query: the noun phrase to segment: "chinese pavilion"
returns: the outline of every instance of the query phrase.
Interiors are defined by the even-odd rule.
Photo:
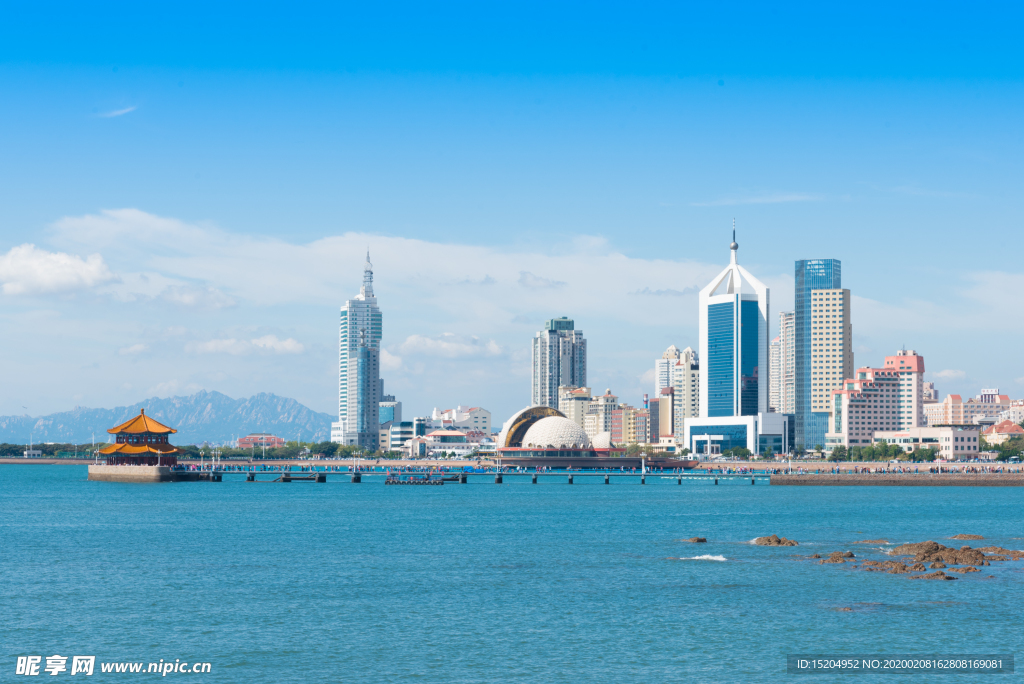
[[[168,442],[168,435],[177,431],[160,423],[145,415],[142,408],[139,415],[124,423],[108,430],[108,433],[116,435],[116,442],[102,449],[99,453],[106,455],[107,465],[127,465],[172,466],[177,464],[177,449]]]

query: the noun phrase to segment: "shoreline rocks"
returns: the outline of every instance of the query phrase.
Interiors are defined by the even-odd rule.
[[[707,539],[703,537],[693,537],[685,540],[685,541],[692,543],[707,543]]]
[[[953,536],[948,539],[957,540],[981,540],[985,538],[981,535],[969,534],[958,534]]]
[[[941,571],[935,571],[937,572],[919,575],[915,575],[909,578],[915,580],[919,579],[930,580],[956,580],[956,577],[947,575]]]

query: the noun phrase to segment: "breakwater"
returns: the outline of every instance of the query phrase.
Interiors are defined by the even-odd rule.
[[[770,478],[770,485],[802,486],[975,486],[998,487],[1024,487],[1024,473],[956,473],[879,473],[773,474]]]

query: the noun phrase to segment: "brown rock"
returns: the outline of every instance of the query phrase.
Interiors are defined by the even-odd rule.
[[[925,564],[921,563],[914,563],[910,568],[911,570],[916,571],[922,571],[926,570]]]
[[[961,573],[980,572],[977,567],[969,566],[965,566],[961,568],[956,568],[951,570],[952,572]]]
[[[980,535],[970,534],[958,534],[951,537],[949,539],[958,540],[980,540],[985,538]]]
[[[891,574],[905,574],[911,571],[904,563],[896,561],[886,561],[882,562],[868,561],[864,561],[862,564],[864,570],[880,572],[887,572]]]
[[[842,553],[842,557],[847,558],[853,558],[855,557],[851,550],[846,552]]]
[[[708,539],[701,537],[692,537],[685,541],[687,541],[693,543],[706,543]]]
[[[883,539],[877,539],[875,540],[864,540],[853,542],[860,544],[887,544],[889,540]]]
[[[948,567],[944,563],[936,561],[936,562],[931,563],[928,567],[932,569],[942,569]]]
[[[947,575],[941,571],[935,571],[937,572],[921,575],[914,575],[909,579],[941,580],[955,580],[958,578],[951,576]]]
[[[784,537],[781,538],[774,534],[766,537],[757,537],[754,542],[756,545],[767,546],[795,546],[799,545],[796,541],[788,539]]]
[[[814,554],[808,557],[811,559],[819,559],[821,558],[820,554]]]
[[[892,549],[891,555],[906,555],[915,556],[921,553],[929,553],[937,551],[944,547],[933,541],[926,541],[924,542],[899,545]]]
[[[832,552],[828,558],[820,561],[820,564],[838,564],[845,563],[846,561],[842,553],[837,551],[838,552]]]
[[[841,607],[836,609],[839,612],[851,612],[854,610],[850,607]]]

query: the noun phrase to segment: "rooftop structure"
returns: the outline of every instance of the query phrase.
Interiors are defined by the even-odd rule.
[[[107,465],[127,465],[172,466],[177,464],[177,457],[173,455],[179,451],[168,442],[169,435],[177,431],[145,415],[145,409],[141,409],[139,415],[106,431],[115,436],[115,443],[98,450],[106,457]]]

